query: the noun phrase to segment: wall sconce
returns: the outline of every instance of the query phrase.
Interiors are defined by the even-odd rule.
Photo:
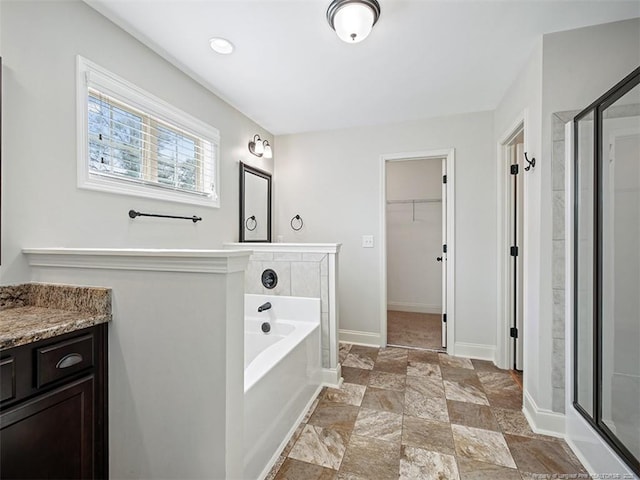
[[[273,158],[273,152],[268,140],[262,140],[257,133],[253,138],[248,144],[248,148],[250,153],[258,157],[263,157],[269,159]]]

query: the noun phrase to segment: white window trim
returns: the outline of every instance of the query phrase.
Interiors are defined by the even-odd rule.
[[[76,96],[77,118],[77,188],[142,197],[216,208],[220,208],[220,185],[219,130],[201,121],[79,55],[76,59]],[[104,93],[109,94],[136,108],[167,122],[188,128],[191,132],[212,144],[214,159],[213,173],[214,181],[213,195],[209,197],[197,194],[148,185],[129,182],[120,179],[92,173],[89,168],[88,129],[88,95],[89,79],[93,87],[98,88]]]

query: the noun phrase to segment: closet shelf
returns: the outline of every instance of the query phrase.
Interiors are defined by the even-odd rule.
[[[441,203],[443,199],[437,198],[433,198],[435,199],[419,199],[397,200],[389,200],[385,203],[388,205],[395,204],[407,204],[430,203]]]

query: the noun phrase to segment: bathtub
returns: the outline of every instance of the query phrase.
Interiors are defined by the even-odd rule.
[[[317,394],[321,384],[320,299],[309,298],[245,294],[244,434],[244,466],[243,479],[259,479],[264,478]],[[261,324],[266,321],[270,323],[271,331],[265,335],[261,330]],[[259,313],[258,307],[266,302],[271,302],[272,308]]]

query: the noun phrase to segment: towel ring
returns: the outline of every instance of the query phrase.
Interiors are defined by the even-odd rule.
[[[304,223],[300,215],[296,214],[291,220],[290,224],[292,229],[295,231],[298,231],[302,229]],[[294,224],[295,221],[295,226]]]
[[[245,222],[245,226],[248,231],[253,231],[256,229],[257,225],[257,221],[254,214],[253,216],[248,217]],[[252,222],[251,224],[254,226],[250,227],[250,222]]]

